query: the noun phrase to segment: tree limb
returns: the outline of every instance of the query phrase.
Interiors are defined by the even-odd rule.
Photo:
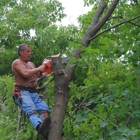
[[[126,23],[127,23],[127,22],[132,24],[131,21],[136,19],[140,17],[140,15],[137,16],[129,20],[124,21],[109,28],[100,33],[95,36],[94,36],[88,40],[90,40],[90,41],[96,38],[102,34],[108,31],[110,31],[110,30],[115,28]]]
[[[98,24],[99,20],[99,19],[103,13],[103,12],[107,5],[106,4],[103,0],[100,0],[100,3],[98,8],[95,13],[90,25],[89,26],[83,38],[82,39],[80,44],[86,47],[89,45],[90,41],[87,39],[90,38],[92,35],[93,37],[93,28],[96,27],[94,26]]]
[[[88,40],[87,42],[91,43],[90,42],[91,40],[89,38],[90,38],[96,34],[103,26],[108,20],[111,15],[116,7],[119,1],[120,0],[114,0],[109,8],[100,21],[94,26],[90,28],[91,29],[87,31],[88,36],[87,36],[86,35],[86,33],[83,39],[83,41],[84,41],[85,36],[87,40],[87,37],[88,37]],[[83,44],[83,43],[81,44],[85,46],[90,45],[88,44]],[[102,7],[102,9],[103,11],[105,7]],[[92,26],[92,23],[91,24]]]
[[[100,3],[98,9],[97,9],[94,17],[90,25],[81,41],[80,45],[81,43],[81,45],[86,47],[89,46],[89,45],[91,41],[91,40],[88,39],[92,37],[102,28],[102,27],[106,22],[106,20],[107,22],[109,18],[116,7],[117,3],[118,5],[119,0],[113,0],[112,4],[111,5],[104,16],[103,17],[99,22],[99,19],[103,12],[106,6],[106,5],[103,0],[100,0]],[[71,77],[77,64],[75,61],[75,63],[71,63],[69,62],[66,67],[65,71],[68,76]],[[77,59],[81,57],[81,53],[83,52],[80,48],[76,50],[73,56],[74,57]]]
[[[93,36],[91,33],[91,36],[89,31],[92,29],[90,28],[92,28],[98,23],[99,19],[101,16],[106,6],[106,5],[103,0],[100,0],[100,2],[99,6],[96,11],[93,18],[91,23],[88,28],[83,38],[82,39],[80,44],[83,46],[87,47],[90,43],[91,42],[87,39]],[[66,74],[70,77],[71,77],[77,64],[78,63],[73,63],[69,62],[66,67],[65,70]],[[82,51],[80,49],[80,48],[76,50],[73,56],[74,57],[77,59],[81,57],[81,55]]]

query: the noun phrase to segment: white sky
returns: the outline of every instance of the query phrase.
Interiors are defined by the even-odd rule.
[[[90,9],[91,11],[92,6],[90,7],[84,7],[84,3],[83,0],[57,0],[62,3],[62,5],[65,9],[64,8],[64,12],[67,16],[67,17],[63,19],[61,23],[57,22],[57,25],[61,25],[66,26],[70,24],[75,24],[73,25],[78,26],[78,24],[77,20],[78,16],[88,12]],[[35,32],[33,30],[29,31],[31,32],[31,36],[34,36]]]
[[[67,26],[69,24],[73,24],[77,26],[78,26],[78,24],[77,20],[78,16],[88,12],[91,8],[92,7],[84,7],[84,3],[83,0],[57,0],[63,4],[61,5],[65,8],[64,13],[68,16],[62,20],[61,24],[65,26]]]

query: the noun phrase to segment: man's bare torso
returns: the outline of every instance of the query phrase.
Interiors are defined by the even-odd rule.
[[[15,85],[20,85],[33,86],[37,86],[37,83],[35,82],[30,82],[34,80],[39,76],[37,74],[27,77],[24,76],[23,71],[25,71],[25,72],[29,69],[34,69],[35,67],[33,63],[31,62],[25,62],[21,61],[23,60],[17,59],[13,62],[12,66],[12,70],[14,74],[15,78]]]

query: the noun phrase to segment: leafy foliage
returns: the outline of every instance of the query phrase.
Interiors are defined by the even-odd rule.
[[[65,138],[68,140],[125,140],[138,140],[140,136],[140,125],[139,127],[140,113],[139,109],[140,107],[140,66],[140,47],[139,36],[140,32],[139,18],[116,27],[109,30],[108,29],[124,21],[131,19],[137,15],[139,10],[139,5],[134,0],[130,1],[122,0],[108,21],[99,33],[100,35],[92,41],[89,47],[84,48],[78,44],[81,38],[85,32],[92,19],[92,17],[96,10],[98,1],[93,1],[91,0],[85,1],[85,5],[94,4],[93,10],[84,15],[81,15],[78,19],[80,23],[80,27],[78,28],[72,25],[66,27],[54,25],[54,23],[60,20],[65,16],[62,5],[58,1],[54,0],[48,2],[42,1],[33,2],[32,0],[14,1],[6,0],[0,3],[1,11],[0,28],[1,32],[0,47],[0,75],[1,73],[0,82],[0,135],[2,140],[11,139],[15,139],[17,135],[17,126],[18,108],[14,104],[12,98],[12,94],[14,82],[11,73],[11,62],[18,57],[16,51],[16,46],[24,42],[29,43],[32,48],[32,61],[35,62],[36,66],[39,66],[43,59],[47,56],[60,53],[62,57],[71,55],[75,49],[80,47],[83,51],[82,57],[77,61],[78,63],[70,85],[71,89],[69,95],[69,100],[64,125]],[[29,122],[24,120],[24,115],[22,115],[22,121],[18,140],[28,139],[33,140],[37,139],[37,134]],[[46,87],[45,92],[45,99],[52,110],[53,107],[54,97],[53,86],[53,82]],[[34,31],[35,35],[31,37],[30,30]],[[51,76],[49,79],[44,79],[43,83],[53,78]],[[70,61],[76,61],[71,58]],[[107,4],[111,4],[109,0]]]
[[[24,42],[32,46],[37,46],[38,50],[38,51],[37,55],[35,52],[34,56],[39,59],[38,54],[40,55],[43,51],[44,52],[41,56],[43,55],[43,58],[41,61],[49,54],[51,53],[47,52],[50,51],[54,46],[54,50],[56,50],[56,48],[57,44],[62,50],[65,49],[66,43],[67,45],[66,38],[65,40],[61,40],[56,44],[56,40],[60,34],[60,33],[63,34],[62,32],[57,32],[58,27],[53,25],[55,22],[60,21],[66,15],[63,13],[63,9],[62,4],[55,0],[47,1],[49,2],[43,1],[35,1],[35,2],[31,0],[26,1],[26,0],[19,1],[14,0],[16,1],[0,2],[2,3],[0,6],[1,10],[0,15],[1,15],[0,22],[0,31],[1,29],[0,37],[1,35],[0,44],[0,51],[1,55],[0,64],[2,64],[2,66],[1,75],[9,73],[11,73],[10,69],[5,65],[4,61],[10,63],[7,65],[11,64],[15,57],[16,46]],[[57,52],[52,50],[51,54],[56,53],[60,52],[60,48]],[[38,65],[38,62],[34,64]],[[64,44],[63,49],[62,48],[62,44],[63,46]]]

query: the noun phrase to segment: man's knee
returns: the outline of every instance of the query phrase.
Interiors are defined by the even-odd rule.
[[[29,119],[30,117],[31,116],[35,114],[37,114],[37,111],[34,111],[32,112],[28,114],[27,115]]]
[[[39,112],[41,113],[40,114],[43,120],[47,117],[48,117],[50,113],[48,111],[44,110],[43,110]]]

